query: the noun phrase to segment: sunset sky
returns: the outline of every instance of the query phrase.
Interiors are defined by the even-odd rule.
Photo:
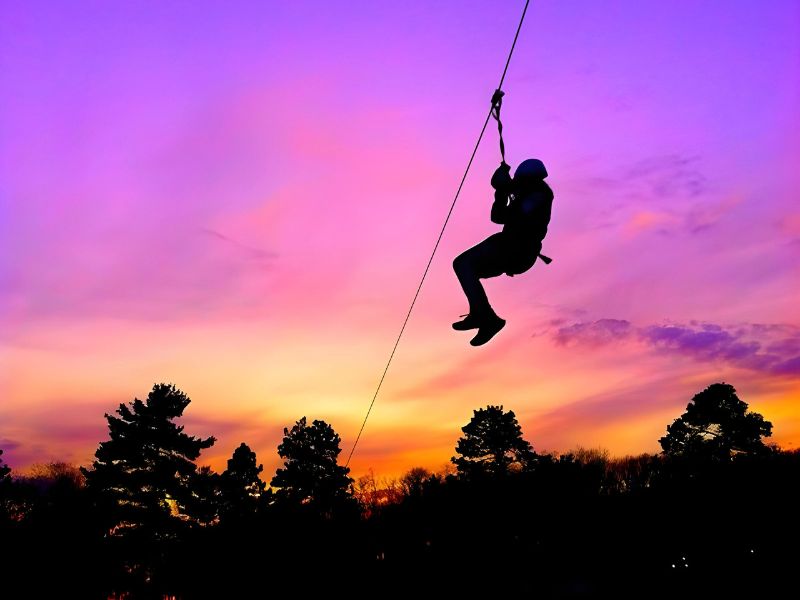
[[[0,22],[0,450],[14,469],[53,459],[87,464],[108,430],[102,414],[148,392],[155,382],[173,382],[193,399],[183,420],[188,433],[219,437],[199,462],[221,468],[239,442],[251,444],[271,478],[283,429],[302,416],[329,421],[341,436],[345,457],[355,438],[489,106],[521,12],[524,0],[419,1],[41,2],[6,2]],[[733,384],[742,398],[774,424],[773,440],[788,448],[800,444],[800,7],[798,0],[747,1],[533,0],[506,80],[503,116],[509,162],[537,156],[546,163],[556,198],[544,252],[555,259],[520,276],[487,281],[487,291],[507,327],[485,347],[475,348],[449,325],[467,310],[450,262],[458,253],[499,229],[490,222],[490,175],[499,162],[496,128],[487,132],[353,461],[353,474],[397,475],[411,467],[442,468],[474,409],[496,403],[514,411],[536,451],[602,446],[615,455],[659,450],[657,440],[694,394],[718,380]]]

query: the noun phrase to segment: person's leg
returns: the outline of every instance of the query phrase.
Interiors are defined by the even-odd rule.
[[[496,315],[490,304],[480,279],[498,276],[504,272],[503,265],[504,251],[500,234],[495,234],[461,254],[453,261],[453,268],[469,303],[469,314],[475,321]]]

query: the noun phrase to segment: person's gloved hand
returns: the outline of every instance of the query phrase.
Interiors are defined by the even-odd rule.
[[[491,181],[492,187],[496,190],[505,190],[510,188],[512,183],[510,172],[511,167],[503,161],[500,166],[496,170],[492,176]]]

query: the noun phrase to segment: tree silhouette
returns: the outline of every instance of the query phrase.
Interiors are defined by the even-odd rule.
[[[307,424],[306,417],[302,417],[291,429],[284,428],[284,439],[278,447],[278,454],[284,461],[284,467],[278,469],[271,481],[271,486],[276,487],[275,496],[277,502],[296,506],[309,505],[328,515],[332,509],[355,502],[352,495],[352,480],[349,476],[349,468],[337,465],[337,458],[340,453],[340,438],[329,424],[320,420],[314,420],[311,425]]]
[[[210,466],[201,466],[191,478],[189,485],[192,493],[188,498],[184,513],[191,516],[196,523],[206,526],[215,524],[219,521],[222,511],[222,493],[220,484],[221,476],[213,471]]]
[[[193,490],[197,468],[195,462],[202,450],[211,447],[216,439],[212,437],[203,439],[187,435],[174,421],[182,415],[191,400],[173,385],[156,384],[144,402],[136,398],[129,405],[121,404],[116,412],[119,416],[104,415],[108,422],[110,439],[99,444],[91,469],[82,469],[89,487],[100,499],[107,512],[109,530],[115,534],[125,534],[144,527],[152,535],[158,538],[171,536],[180,523],[185,523],[196,503],[196,495]]]
[[[685,412],[667,428],[667,434],[659,440],[664,453],[669,456],[726,461],[739,454],[760,454],[768,451],[768,447],[763,443],[762,438],[771,436],[772,424],[764,419],[761,414],[748,411],[748,404],[739,399],[733,386],[725,383],[715,383],[693,397]]]
[[[258,477],[263,470],[263,465],[257,463],[256,453],[245,443],[241,443],[234,451],[231,458],[227,462],[227,468],[220,477],[220,488],[222,505],[221,518],[236,519],[241,519],[255,514],[265,496],[265,490],[266,484]]]
[[[455,451],[461,456],[450,458],[462,476],[472,476],[486,474],[497,475],[506,473],[512,470],[521,470],[531,467],[536,456],[530,443],[523,439],[521,428],[517,421],[513,411],[504,412],[503,407],[490,405],[485,409],[475,410],[471,422],[462,428],[464,435],[459,439]]]
[[[2,458],[3,451],[4,450],[0,449],[0,485],[9,477],[11,470],[5,463]]]
[[[501,477],[456,477],[414,468],[397,480],[376,477],[370,470],[355,487],[366,510],[357,510],[347,469],[338,465],[340,439],[326,422],[301,420],[287,430],[278,451],[285,461],[273,479],[280,501],[275,501],[259,477],[263,471],[254,452],[244,444],[235,449],[222,475],[194,464],[201,449],[213,441],[188,437],[174,422],[189,403],[173,386],[156,386],[146,401],[125,404],[109,422],[110,438],[100,446],[94,468],[87,473],[61,461],[35,466],[11,479],[0,461],[0,566],[37,597],[216,598],[264,596],[264,578],[253,577],[266,563],[277,573],[291,573],[299,563],[313,575],[300,582],[309,596],[352,592],[352,583],[340,576],[346,570],[359,573],[365,590],[392,580],[394,595],[418,594],[424,578],[426,595],[457,596],[610,597],[635,593],[657,579],[665,597],[679,597],[687,588],[709,597],[759,598],[789,589],[799,555],[784,543],[800,535],[796,506],[800,491],[800,451],[767,450],[762,442],[771,426],[749,411],[730,386],[718,383],[696,396],[671,433],[700,428],[683,446],[671,439],[679,456],[687,447],[702,455],[727,457],[716,461],[675,460],[666,453],[614,458],[603,449],[579,448],[563,454],[534,454],[513,414],[496,405],[476,410],[458,445],[459,474],[509,473]],[[441,572],[521,572],[536,564],[538,577],[440,577]],[[267,582],[274,594],[297,594],[297,578],[273,577]],[[741,519],[742,506],[759,518]],[[747,451],[746,461],[727,459]],[[75,577],[88,568],[92,577]]]
[[[417,497],[422,495],[425,484],[434,476],[431,472],[424,468],[420,467],[414,467],[405,473],[400,480],[400,484],[403,494],[407,497]]]
[[[11,470],[4,462],[2,458],[3,450],[0,448],[0,524],[8,517],[9,509],[9,503],[8,498],[11,485],[11,479],[10,474]]]

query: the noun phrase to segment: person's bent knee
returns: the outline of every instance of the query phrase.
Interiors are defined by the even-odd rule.
[[[458,272],[464,270],[464,268],[468,266],[469,262],[466,252],[457,256],[453,261],[453,267],[454,271]]]

